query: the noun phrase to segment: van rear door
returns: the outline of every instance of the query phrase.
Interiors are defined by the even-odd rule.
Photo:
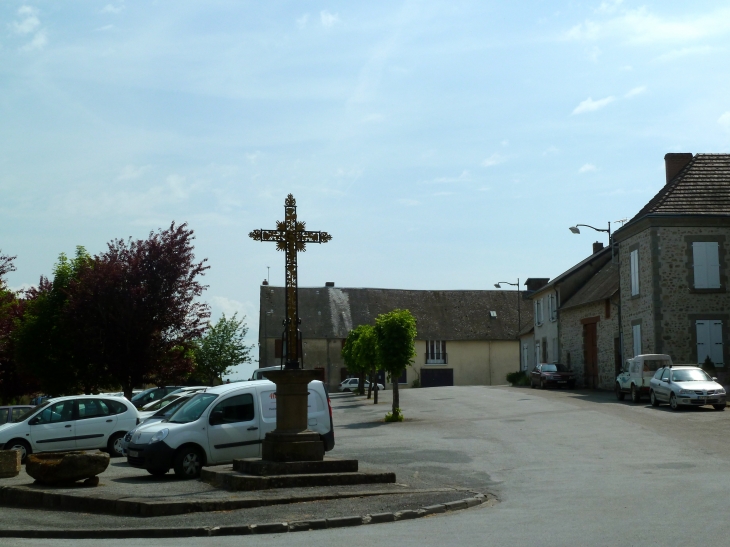
[[[260,456],[261,437],[259,429],[260,420],[254,404],[255,391],[253,389],[242,393],[239,391],[218,402],[208,415],[208,429],[209,451],[211,458],[210,464],[224,463],[240,458],[254,458]]]

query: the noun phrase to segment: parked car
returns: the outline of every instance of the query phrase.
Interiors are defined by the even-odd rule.
[[[52,399],[20,416],[17,422],[0,426],[0,446],[7,450],[15,449],[20,450],[22,461],[29,454],[36,452],[59,451],[82,449],[104,449],[109,451],[112,456],[122,456],[121,442],[125,433],[137,425],[138,411],[127,399],[120,397],[91,396],[69,396]]]
[[[250,380],[261,380],[266,379],[264,375],[265,372],[282,370],[282,367],[278,366],[274,366],[272,367],[267,367],[259,368],[255,369],[251,376]]]
[[[13,405],[11,406],[0,406],[0,425],[7,423],[17,422],[18,418],[20,417],[28,411],[34,408],[34,406],[26,405]]]
[[[186,392],[179,395],[171,395],[173,400],[168,402],[168,404],[154,412],[140,412],[140,419],[139,424],[133,429],[126,433],[122,441],[122,452],[126,455],[128,446],[135,432],[143,425],[157,422],[169,419],[176,410],[193,396],[196,392]]]
[[[357,391],[359,383],[359,378],[349,378],[340,383],[339,391],[346,392]],[[365,391],[368,391],[370,387],[370,382],[365,379],[364,386]],[[373,384],[373,386],[377,385],[377,390],[384,390],[385,388],[383,384],[377,383],[378,384]]]
[[[670,356],[665,354],[643,354],[630,359],[626,360],[620,373],[617,377],[615,385],[615,393],[618,400],[624,400],[626,394],[630,394],[632,402],[640,402],[642,395],[649,395],[651,389],[650,382],[657,370],[662,367],[668,366],[672,366],[672,361]]]
[[[261,444],[266,434],[276,428],[276,387],[273,382],[263,380],[242,383],[220,385],[194,395],[173,414],[168,420],[144,425],[138,428],[127,448],[127,458],[131,466],[143,469],[154,475],[162,475],[174,467],[175,474],[184,478],[193,478],[199,475],[202,466],[224,464],[240,458],[255,458],[261,456]],[[319,381],[311,381],[309,385],[308,410],[308,428],[319,434],[326,452],[334,448],[334,436],[331,407],[324,385]]]
[[[154,387],[145,390],[132,397],[131,401],[138,409],[143,407],[153,401],[161,399],[172,392],[177,390],[185,386],[166,386],[162,387]]]
[[[206,390],[209,386],[196,386],[192,387],[187,387],[181,388],[170,393],[161,399],[147,404],[140,409],[140,417],[143,418],[150,416],[155,412],[161,409],[172,401],[178,398],[185,393],[193,393]]]
[[[668,403],[673,410],[677,410],[681,406],[697,406],[712,405],[716,410],[723,411],[726,406],[726,391],[718,382],[698,366],[690,365],[674,365],[660,368],[651,380],[650,398],[652,406],[657,406],[662,403]]]
[[[557,387],[567,387],[571,389],[575,388],[575,373],[566,366],[562,364],[550,364],[542,363],[536,365],[531,374],[531,388],[538,386],[542,389],[552,386]]]

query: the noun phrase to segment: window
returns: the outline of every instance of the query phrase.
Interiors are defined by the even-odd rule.
[[[639,254],[638,249],[631,251],[630,256],[631,287],[631,295],[634,296],[639,295]]]
[[[633,348],[633,355],[634,357],[641,354],[641,324],[637,324],[632,326]]]
[[[715,366],[724,366],[724,356],[722,333],[722,320],[696,320],[697,349],[697,364],[703,364],[709,356],[709,358]]]
[[[521,369],[524,371],[527,371],[529,366],[529,356],[528,352],[529,350],[529,346],[527,343],[523,343],[522,348],[522,365]]]
[[[3,408],[5,409],[0,409],[0,424],[5,424],[8,420],[8,416],[10,409],[8,408]]]
[[[542,340],[542,349],[541,362],[543,363],[547,363],[548,361],[548,343],[547,341],[544,337]]]
[[[404,369],[402,373],[398,379],[398,383],[401,384],[407,384],[407,369]]]
[[[535,324],[539,326],[543,324],[543,299],[541,298],[535,300]]]
[[[29,408],[27,407],[18,407],[12,409],[11,420],[11,422],[17,422],[19,418],[28,412]],[[2,423],[1,421],[0,419],[0,423]]]
[[[693,242],[692,246],[693,260],[694,288],[699,289],[720,289],[719,249],[719,242]]]
[[[78,419],[86,419],[107,416],[111,414],[109,407],[102,401],[97,399],[82,399],[77,401],[77,405]]]
[[[243,422],[247,422],[254,419],[254,406],[252,394],[247,393],[237,396],[231,397],[221,402],[214,407],[210,415],[210,420],[215,413],[219,412],[221,417],[217,424],[225,424]]]
[[[535,359],[536,365],[542,362],[541,357],[541,351],[540,342],[536,340],[535,345]]]
[[[551,361],[555,363],[559,361],[558,344],[558,339],[553,337],[552,342],[552,357]]]
[[[664,368],[662,372],[661,381],[668,381],[670,376],[671,370],[671,368]]]
[[[549,321],[553,322],[557,321],[557,312],[556,295],[551,293],[548,297],[548,311]]]
[[[426,349],[425,364],[447,364],[446,346],[446,342],[442,340],[426,340]]]
[[[71,421],[73,418],[73,400],[67,400],[50,405],[43,410],[38,416],[38,420],[36,423],[44,424]]]

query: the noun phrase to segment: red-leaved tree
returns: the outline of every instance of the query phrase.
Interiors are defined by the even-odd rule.
[[[81,336],[75,336],[79,353],[84,352],[92,363],[122,387],[126,396],[131,397],[133,387],[148,383],[162,384],[182,382],[195,366],[192,355],[193,343],[204,331],[210,314],[208,305],[197,300],[206,287],[198,281],[208,267],[205,260],[197,262],[194,255],[193,232],[186,224],[177,225],[173,222],[168,229],[151,232],[146,240],[117,239],[109,243],[107,251],[93,259],[90,264],[69,287],[69,301],[65,316]]]

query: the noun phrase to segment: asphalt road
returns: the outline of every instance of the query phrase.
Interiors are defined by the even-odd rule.
[[[193,546],[274,545],[369,546],[376,544],[405,546],[444,545],[537,545],[542,546],[637,545],[730,545],[730,521],[725,517],[730,475],[727,471],[730,455],[730,409],[724,412],[696,408],[673,413],[667,408],[617,401],[608,393],[531,390],[527,388],[460,387],[411,390],[401,393],[401,404],[407,419],[403,424],[384,424],[381,420],[388,408],[390,392],[381,393],[381,404],[376,407],[354,396],[334,399],[337,446],[332,456],[357,457],[367,466],[395,470],[399,481],[418,487],[459,485],[496,494],[499,504],[416,520],[345,529],[238,538],[227,537],[162,540],[104,540],[104,546]],[[99,541],[5,540],[2,545],[92,546]]]

